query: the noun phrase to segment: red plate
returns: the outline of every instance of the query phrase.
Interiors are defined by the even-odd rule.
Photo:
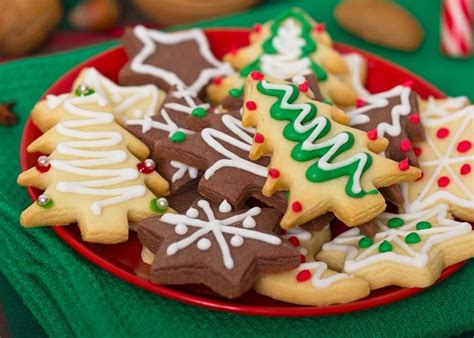
[[[53,227],[56,234],[75,250],[95,264],[124,280],[159,295],[186,303],[222,311],[254,315],[288,317],[333,315],[368,309],[397,301],[421,292],[424,289],[414,288],[407,289],[395,287],[389,287],[374,291],[367,298],[348,304],[320,307],[297,306],[274,300],[251,291],[237,299],[230,300],[221,298],[205,288],[197,285],[185,286],[164,286],[151,284],[147,279],[149,267],[142,262],[140,256],[141,246],[134,232],[128,242],[115,245],[99,245],[82,242],[76,225],[66,227]],[[336,44],[336,49],[343,53],[358,52],[367,58],[369,67],[367,85],[368,90],[372,92],[382,91],[409,80],[413,80],[413,88],[424,98],[430,95],[437,97],[445,97],[441,91],[406,70],[366,52],[341,44]],[[58,94],[69,92],[74,81],[83,67],[95,67],[103,74],[116,81],[119,70],[126,63],[127,58],[122,47],[117,47],[96,56],[76,67],[60,78],[45,94]],[[212,49],[217,57],[221,57],[233,47],[240,47],[248,44],[248,30],[240,29],[220,29],[205,31]],[[38,154],[30,154],[25,150],[31,142],[42,134],[29,119],[26,124],[22,138],[20,153],[21,167],[25,170],[35,165]],[[439,280],[443,280],[459,269],[465,263],[459,263],[444,270]],[[28,187],[29,196],[35,201],[40,191]]]

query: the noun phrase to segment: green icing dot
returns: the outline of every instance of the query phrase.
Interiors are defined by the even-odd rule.
[[[170,139],[172,142],[179,143],[184,142],[186,139],[186,135],[185,133],[181,131],[178,131],[171,135]]]
[[[284,195],[286,200],[290,199],[289,198],[289,192],[288,191],[284,191]]]
[[[379,246],[378,250],[382,253],[387,252],[391,252],[393,250],[393,246],[387,241],[385,239]]]
[[[228,92],[230,96],[235,97],[240,97],[242,95],[241,90],[242,89],[235,88],[231,88]]]
[[[86,96],[94,94],[96,92],[91,88],[86,88],[88,89],[84,92],[81,91],[81,87],[80,86],[76,88],[74,93],[75,93],[76,96]]]
[[[389,218],[388,224],[387,224],[389,228],[397,228],[403,225],[404,225],[404,221],[400,218],[399,217],[395,217],[390,219]]]
[[[415,244],[420,242],[422,240],[416,232],[412,232],[405,237],[405,242],[409,244]]]
[[[157,203],[158,198],[153,198],[150,202],[150,208],[153,212],[160,213],[160,214],[165,212],[166,210],[167,209],[162,209],[158,208]]]
[[[332,101],[326,98],[323,98],[322,102],[327,104],[330,105],[334,105]]]
[[[366,236],[360,239],[358,244],[360,248],[366,248],[370,247],[373,243],[373,242],[372,238]]]
[[[416,224],[416,228],[417,230],[430,229],[432,226],[430,222],[425,221],[421,221]]]
[[[49,200],[46,204],[42,205],[38,203],[39,206],[46,209],[52,208],[54,205],[54,203],[52,199],[49,199]]]
[[[208,113],[206,109],[202,107],[197,107],[193,109],[191,114],[195,117],[202,118],[208,115],[206,114]]]

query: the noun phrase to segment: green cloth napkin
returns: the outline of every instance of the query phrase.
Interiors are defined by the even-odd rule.
[[[66,245],[48,228],[22,229],[18,222],[20,212],[30,204],[26,191],[15,184],[16,177],[20,171],[18,149],[23,126],[33,105],[47,88],[63,73],[85,59],[112,46],[113,42],[70,52],[22,60],[0,65],[0,101],[17,100],[15,110],[21,118],[20,124],[12,128],[0,128],[3,145],[0,155],[0,174],[3,183],[0,188],[0,269],[49,336],[139,337],[152,336],[281,336],[393,336],[443,336],[460,334],[474,329],[474,262],[470,261],[463,269],[445,281],[414,297],[380,308],[357,313],[329,317],[288,319],[252,317],[216,312],[170,301],[127,284],[88,262]],[[473,60],[456,61],[444,58],[438,54],[438,28],[439,6],[430,1],[406,1],[402,3],[416,14],[426,29],[427,40],[417,53],[407,54],[391,51],[364,43],[341,31],[332,19],[332,10],[336,1],[295,1],[291,4],[303,7],[317,19],[325,22],[334,39],[364,48],[399,63],[423,76],[451,95],[469,94],[473,100],[474,70]],[[272,5],[267,4],[248,13],[201,24],[201,26],[249,26],[255,22],[269,19],[289,5],[277,2]],[[34,336],[38,332],[26,332],[19,328],[13,328],[17,336]]]

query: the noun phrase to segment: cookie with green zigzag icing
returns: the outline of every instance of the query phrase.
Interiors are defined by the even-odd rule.
[[[230,63],[239,72],[222,78],[218,77],[208,86],[207,91],[209,98],[213,104],[220,104],[228,94],[233,95],[241,91],[245,77],[253,71],[257,70],[265,74],[284,80],[291,80],[300,85],[301,78],[309,74],[314,74],[318,80],[323,96],[338,105],[351,106],[356,102],[357,96],[349,81],[345,81],[348,69],[342,56],[333,48],[331,39],[325,28],[324,24],[318,23],[302,10],[296,7],[283,13],[273,20],[257,27],[250,36],[250,44],[237,50],[233,50],[224,56],[224,60]],[[303,84],[302,88],[307,85]]]
[[[377,230],[374,238],[365,237],[356,227],[343,233],[324,245],[321,252],[317,255],[317,259],[324,261],[332,268],[343,273],[350,273],[369,282],[371,289],[376,289],[391,285],[395,285],[403,287],[428,287],[436,281],[445,267],[474,257],[474,232],[469,223],[456,221],[452,218],[447,205],[439,205],[432,208],[408,214],[397,214],[385,213],[376,218]]]
[[[251,160],[255,160],[267,155],[272,156],[268,171],[272,173],[267,179],[262,191],[267,197],[281,190],[289,190],[289,201],[287,210],[281,222],[281,226],[286,229],[302,224],[313,218],[332,211],[340,220],[350,226],[357,226],[370,221],[385,210],[385,200],[377,189],[399,183],[413,181],[420,176],[420,170],[409,165],[407,160],[396,162],[379,155],[386,147],[388,143],[386,139],[379,136],[372,138],[362,131],[352,128],[340,123],[346,121],[346,115],[336,107],[312,100],[300,92],[296,85],[267,77],[255,79],[251,74],[246,81],[242,124],[246,127],[257,127],[249,155]]]

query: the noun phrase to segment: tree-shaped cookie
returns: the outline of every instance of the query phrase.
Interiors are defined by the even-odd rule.
[[[409,214],[397,214],[385,213],[376,218],[377,232],[373,239],[362,235],[357,228],[351,229],[334,238],[331,242],[325,243],[317,258],[326,262],[331,268],[347,273],[351,273],[368,281],[372,290],[391,285],[396,285],[404,287],[428,287],[436,281],[444,268],[461,261],[474,257],[474,232],[469,223],[456,221],[451,218],[448,205],[437,205],[436,207]]]
[[[349,84],[344,83],[338,76],[343,76],[348,72],[345,62],[339,53],[333,48],[331,39],[324,29],[324,25],[316,22],[300,9],[295,8],[283,13],[273,20],[259,26],[250,36],[250,45],[230,52],[223,58],[240,72],[214,82],[208,88],[208,94],[212,102],[220,103],[230,90],[240,89],[243,85],[245,77],[253,71],[258,70],[270,76],[284,80],[290,80],[310,74],[314,74],[319,82],[323,96],[340,105],[349,106],[356,102],[357,95]]]
[[[78,91],[60,99],[50,96],[36,105],[32,113],[32,117],[35,124],[44,126],[53,122],[49,130],[28,146],[28,152],[39,152],[50,155],[38,158],[37,165],[18,176],[18,183],[24,186],[32,186],[45,191],[21,216],[21,224],[28,227],[44,225],[66,225],[77,222],[85,241],[108,244],[126,241],[128,237],[128,222],[137,222],[147,217],[167,211],[167,200],[155,197],[168,193],[168,183],[153,170],[154,164],[146,159],[148,152],[147,147],[115,122],[112,107],[102,95],[95,93],[92,88],[81,86]]]
[[[163,32],[146,28],[138,24],[132,29],[127,29],[122,37],[125,50],[129,58],[129,62],[123,67],[119,74],[119,82],[126,85],[153,84],[164,90],[168,90],[174,85],[179,85],[186,88],[195,95],[215,77],[230,74],[232,70],[230,66],[217,60],[210,50],[207,39],[201,30],[195,29],[177,32]]]
[[[174,157],[168,158],[160,150],[156,150],[155,143],[161,139],[169,139],[170,142],[179,144],[185,141],[189,135],[199,131],[210,124],[207,116],[210,105],[202,102],[188,91],[181,86],[173,86],[168,93],[166,98],[157,114],[151,117],[147,116],[141,119],[130,119],[126,121],[126,127],[129,131],[146,144],[151,151],[150,157],[157,163],[157,169],[160,174],[171,183],[170,193],[173,194],[178,192],[182,189],[186,189],[198,176],[198,169],[178,161]]]
[[[298,250],[272,232],[280,215],[275,209],[254,207],[234,210],[225,200],[219,204],[211,203],[206,199],[198,198],[184,214],[167,213],[160,217],[153,217],[141,222],[138,228],[139,239],[145,247],[155,254],[150,276],[152,282],[162,284],[180,284],[201,283],[206,285],[216,292],[228,298],[238,297],[252,287],[257,277],[266,273],[286,271],[298,267],[300,260]]]
[[[245,89],[245,101],[242,121],[244,126],[257,128],[250,154],[252,161],[264,155],[272,155],[269,171],[275,173],[268,177],[262,191],[267,197],[280,190],[289,190],[289,206],[281,222],[281,226],[286,229],[301,224],[327,212],[332,212],[341,220],[349,226],[358,226],[371,220],[385,210],[385,201],[376,188],[416,179],[420,174],[419,169],[410,166],[406,160],[398,163],[378,155],[387,145],[387,140],[380,137],[371,140],[365,132],[345,126],[337,121],[345,121],[346,115],[335,107],[310,100],[307,96],[300,93],[296,85],[276,80],[256,80],[249,76]]]
[[[448,204],[453,215],[458,219],[473,222],[474,218],[474,106],[471,105],[456,112],[447,114],[443,117],[421,117],[426,133],[426,141],[413,144],[418,157],[423,176],[415,182],[401,185],[405,201],[403,208],[405,212],[417,212],[441,204]]]

